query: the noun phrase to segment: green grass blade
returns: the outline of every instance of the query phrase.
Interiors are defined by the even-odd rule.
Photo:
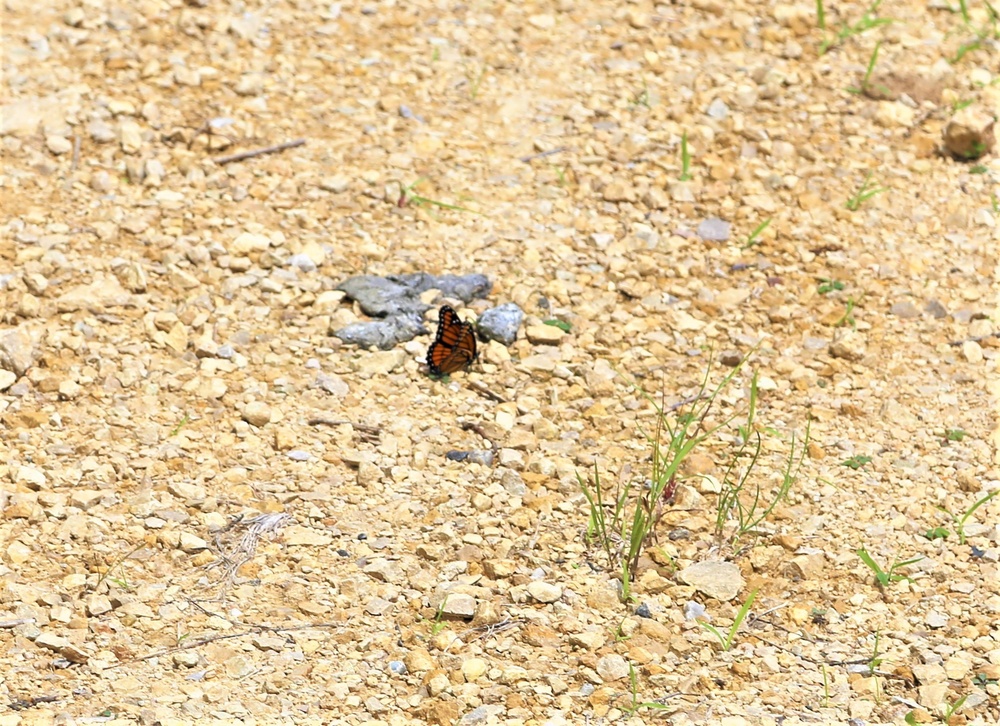
[[[758,593],[759,589],[754,589],[739,610],[735,619],[730,629],[724,645],[727,652],[730,649],[736,633],[747,615]]]

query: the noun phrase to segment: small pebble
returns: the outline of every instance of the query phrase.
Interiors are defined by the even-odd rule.
[[[269,423],[271,419],[271,409],[266,403],[259,401],[255,401],[246,405],[243,414],[243,419],[254,426],[261,427]]]
[[[65,137],[52,135],[46,138],[46,146],[50,152],[56,155],[60,155],[68,153],[73,150],[73,143]]]
[[[731,231],[731,224],[718,218],[713,217],[702,221],[698,226],[697,231],[698,236],[707,241],[711,241],[720,242],[729,240]]]
[[[303,254],[296,254],[289,257],[286,261],[289,266],[294,267],[303,272],[310,273],[316,271],[317,267],[316,263],[307,255]]]
[[[476,681],[484,675],[488,668],[487,661],[481,658],[468,658],[462,664],[461,670],[466,682],[472,683]]]

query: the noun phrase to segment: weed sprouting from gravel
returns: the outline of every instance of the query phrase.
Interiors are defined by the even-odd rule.
[[[878,185],[877,182],[872,182],[873,172],[868,172],[865,179],[857,190],[847,201],[845,205],[848,210],[853,211],[857,211],[862,205],[865,202],[876,195],[887,191],[887,189]]]
[[[967,521],[975,512],[979,508],[1000,494],[1000,490],[996,490],[979,499],[964,511],[957,514],[953,513],[943,506],[937,506],[938,510],[948,515],[955,527],[959,538],[959,543],[963,546],[966,542],[966,536],[965,525]],[[943,538],[948,536],[948,530],[943,530]]]
[[[465,207],[444,202],[420,195],[414,189],[426,179],[422,177],[408,185],[405,185],[401,182],[397,180],[390,180],[390,183],[394,183],[398,185],[400,190],[396,205],[401,208],[409,206],[420,208],[428,208],[435,207],[441,209],[446,209],[456,211],[466,212],[479,215],[481,213],[475,210]]]
[[[797,447],[794,431],[791,437],[788,457],[778,486],[767,494],[758,483],[751,489],[748,484],[759,460],[762,444],[762,438],[759,432],[753,432],[754,444],[750,444],[751,435],[742,436],[743,441],[735,454],[731,457],[729,467],[724,475],[717,503],[716,518],[716,537],[720,544],[727,542],[734,548],[739,540],[759,527],[772,513],[778,504],[785,499],[796,481],[808,447],[810,429],[807,425],[806,433],[801,446]],[[756,381],[753,382],[750,401],[756,402]],[[749,460],[740,470],[739,466],[748,456]]]
[[[882,589],[891,583],[902,581],[912,582],[911,578],[897,573],[897,570],[925,559],[921,556],[905,560],[899,560],[897,556],[887,570],[883,569],[870,554],[864,546],[857,548],[856,553],[862,561],[874,574],[877,585]]]
[[[731,648],[737,632],[750,610],[759,590],[755,588],[749,595],[738,611],[736,616],[728,630],[724,632],[708,623],[701,620],[697,621],[700,626],[714,635],[719,641],[724,651],[728,652]]]
[[[757,408],[758,389],[755,375],[751,381],[748,406],[745,411],[736,410],[717,422],[709,421],[709,414],[721,393],[728,388],[749,358],[745,357],[713,388],[708,387],[712,369],[709,365],[697,394],[679,404],[666,406],[663,391],[658,399],[636,383],[630,384],[654,409],[656,424],[654,431],[639,430],[652,450],[649,476],[637,482],[624,473],[611,488],[596,463],[591,478],[576,477],[590,509],[585,538],[602,550],[611,569],[620,570],[623,600],[629,599],[631,582],[636,578],[641,554],[655,537],[656,529],[681,480],[680,471],[685,460],[697,449],[739,419],[742,443],[732,455],[717,503],[716,535],[721,538],[728,535],[732,544],[762,522],[788,492],[795,480],[806,450],[803,444],[796,463],[795,439],[779,487],[767,497],[758,485],[752,495],[747,485],[759,456],[746,457]]]
[[[833,47],[852,37],[856,36],[878,27],[892,23],[894,19],[876,16],[882,0],[874,0],[866,9],[861,18],[853,23],[846,23],[836,30],[834,36],[823,39],[819,51],[821,56]],[[818,18],[821,29],[825,29],[825,12],[822,4],[818,3]]]

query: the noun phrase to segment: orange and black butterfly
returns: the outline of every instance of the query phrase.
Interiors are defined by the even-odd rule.
[[[428,348],[426,360],[430,372],[433,376],[440,377],[469,367],[477,356],[476,334],[473,325],[462,320],[450,306],[441,306],[439,314],[439,326],[434,340]]]

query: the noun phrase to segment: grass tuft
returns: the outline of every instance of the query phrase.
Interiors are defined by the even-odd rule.
[[[856,553],[862,561],[872,572],[880,589],[884,589],[888,584],[901,581],[912,582],[912,579],[904,575],[896,574],[897,570],[925,559],[921,556],[906,560],[900,561],[897,556],[887,570],[883,570],[866,549],[864,546],[857,548]]]
[[[750,496],[750,474],[758,462],[761,438],[754,430],[758,391],[755,375],[751,381],[749,405],[746,410],[733,412],[719,422],[711,421],[709,416],[721,392],[729,387],[749,358],[745,357],[715,386],[710,389],[711,365],[707,369],[697,394],[680,405],[664,406],[662,391],[659,400],[633,382],[632,387],[653,406],[656,423],[653,432],[639,430],[650,446],[651,460],[649,475],[643,482],[635,482],[625,471],[613,487],[603,478],[596,462],[592,476],[585,480],[578,472],[577,479],[590,508],[585,538],[603,550],[611,569],[620,571],[623,601],[631,598],[630,587],[637,574],[640,556],[654,537],[656,528],[679,484],[681,466],[690,454],[739,418],[742,422],[738,428],[742,442],[732,455],[722,486],[717,513],[717,535],[721,538],[732,522],[736,522],[729,539],[733,544],[767,517],[792,486],[805,453],[805,446],[798,452],[792,436],[792,450],[776,490],[766,502],[759,485]],[[749,454],[753,440],[753,456]]]
[[[864,202],[878,194],[885,192],[886,188],[878,186],[877,182],[873,184],[872,180],[873,172],[868,172],[864,180],[858,189],[847,201],[845,207],[851,211],[857,211]]]
[[[938,506],[935,508],[948,515],[955,527],[959,538],[959,544],[965,545],[966,541],[965,525],[968,519],[982,506],[1000,494],[1000,490],[995,490],[976,501],[967,509],[959,515],[953,513],[943,506]],[[936,536],[927,538],[931,539],[948,537],[949,532],[943,528],[938,528],[932,531]]]
[[[389,180],[399,186],[400,192],[395,205],[399,207],[413,206],[418,208],[431,207],[471,213],[471,214],[482,215],[482,213],[469,208],[443,202],[420,195],[414,191],[417,185],[424,181],[426,177],[422,177],[408,185],[403,185],[399,180]]]
[[[853,23],[846,23],[836,30],[833,36],[825,38],[820,45],[819,52],[821,56],[833,47],[852,37],[860,35],[875,28],[893,23],[895,19],[880,17],[876,14],[883,0],[874,0],[866,9],[859,20]],[[818,20],[821,30],[825,30],[825,13],[821,0],[817,0],[818,6]]]

